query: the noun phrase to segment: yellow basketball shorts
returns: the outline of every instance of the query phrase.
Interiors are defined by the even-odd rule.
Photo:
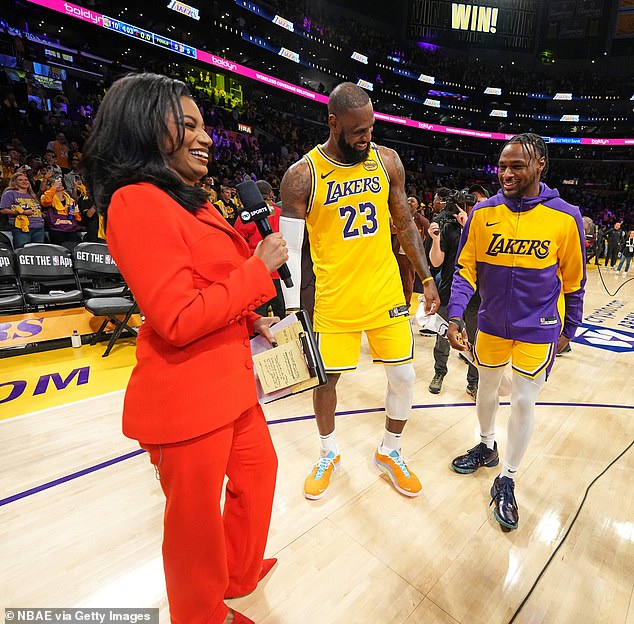
[[[395,365],[409,362],[414,359],[414,339],[410,323],[408,318],[403,318],[401,322],[373,329],[365,330],[374,364],[379,363],[389,365]],[[316,333],[317,341],[327,372],[334,373],[352,371],[357,367],[360,351],[362,330],[354,332],[330,333]]]
[[[482,331],[478,331],[473,350],[475,361],[479,367],[488,368],[495,368],[504,367],[510,360],[512,364],[512,369],[519,374],[531,379],[538,377],[543,372],[549,373],[555,358],[556,348],[555,343],[540,344],[517,341],[491,335]]]

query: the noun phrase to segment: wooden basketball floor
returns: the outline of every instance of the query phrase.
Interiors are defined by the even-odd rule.
[[[518,476],[516,494],[521,511],[518,531],[503,533],[489,509],[489,487],[498,469],[481,469],[471,476],[452,473],[448,462],[479,439],[474,405],[465,393],[467,367],[452,352],[442,393],[434,396],[426,389],[433,375],[433,339],[417,335],[415,406],[403,437],[403,450],[423,483],[423,495],[412,500],[398,494],[370,463],[383,429],[384,372],[371,363],[364,343],[359,370],[340,380],[337,427],[343,462],[325,499],[310,502],[302,497],[302,481],[317,457],[318,441],[309,393],[264,407],[279,458],[278,483],[267,554],[280,562],[252,595],[231,603],[259,624],[479,624],[516,623],[634,624],[634,450],[627,451],[595,482],[575,519],[589,484],[634,440],[634,354],[604,348],[634,343],[633,282],[628,283],[613,297],[603,289],[596,269],[588,272],[586,322],[595,325],[595,345],[574,342],[572,352],[557,359],[552,376],[540,395],[534,434]],[[169,623],[161,560],[163,496],[146,455],[120,433],[122,389],[89,398],[32,411],[28,402],[20,415],[9,412],[11,403],[0,403],[0,607],[159,607],[161,624]],[[91,374],[108,376],[108,367],[129,372],[134,346],[120,342],[109,359],[99,357],[105,345],[49,353],[60,362],[82,356],[96,362]],[[1,359],[2,384],[32,366],[31,355]],[[503,404],[498,415],[498,440],[503,455],[509,407]],[[515,613],[567,532],[566,538],[515,619]],[[626,279],[605,271],[606,286],[613,293]]]

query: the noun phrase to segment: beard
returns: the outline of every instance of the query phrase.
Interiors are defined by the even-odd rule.
[[[337,145],[343,155],[345,164],[356,164],[365,161],[368,157],[370,146],[370,142],[363,151],[356,150],[346,142],[344,134],[342,132],[337,141]]]

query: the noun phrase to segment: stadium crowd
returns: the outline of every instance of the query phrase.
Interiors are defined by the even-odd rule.
[[[25,174],[29,182],[28,195],[38,204],[48,238],[71,244],[84,235],[96,240],[99,236],[98,221],[79,174],[82,149],[103,94],[114,78],[127,71],[114,62],[101,82],[66,88],[51,98],[51,111],[45,111],[37,104],[47,99],[43,89],[14,79],[0,67],[0,191],[16,189],[16,174]],[[179,68],[157,62],[155,68],[184,79],[195,94],[214,146],[206,187],[214,201],[221,197],[224,188],[231,189],[246,178],[267,180],[276,192],[286,170],[314,145],[322,141],[327,134],[325,107],[317,105],[310,107],[277,93],[263,100],[257,92],[246,98],[234,99],[223,90],[210,86],[209,73],[184,64]],[[397,150],[407,171],[406,188],[408,195],[417,197],[426,216],[431,217],[433,192],[440,187],[460,189],[479,182],[493,192],[497,190],[495,165],[499,146],[489,142],[436,135],[418,135],[385,125],[375,128],[376,140]],[[624,152],[609,155],[610,161],[603,161],[609,152],[586,148],[553,145],[550,182],[560,189],[563,198],[580,206],[583,214],[591,218],[598,227],[610,228],[615,222],[624,222],[624,230],[633,225],[634,194],[630,182],[631,161],[618,159]],[[341,44],[366,45],[380,55],[394,47],[378,32],[355,24],[343,31],[323,6],[308,18],[300,5],[283,1],[262,3],[324,37],[331,37]],[[622,82],[600,75],[537,76],[526,72],[496,72],[495,78],[512,81],[506,86],[515,88],[603,90],[604,94],[631,87],[631,77]],[[431,66],[447,80],[488,82],[493,78],[484,62],[475,73],[464,59],[452,58],[412,45],[397,52],[405,65],[424,60],[427,72]],[[8,195],[0,211],[0,230],[10,231],[15,225],[16,211],[8,204]],[[29,57],[28,43],[13,40],[16,59]],[[55,207],[61,207],[64,235],[55,234]],[[43,197],[56,186],[55,201]],[[26,99],[27,92],[38,97]],[[17,222],[25,224],[25,214]],[[245,124],[250,131],[240,131]]]

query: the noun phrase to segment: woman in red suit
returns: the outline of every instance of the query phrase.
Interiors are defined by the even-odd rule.
[[[223,599],[250,593],[276,560],[263,560],[272,507],[277,461],[263,413],[257,401],[248,335],[259,332],[272,340],[270,325],[279,319],[259,317],[253,309],[276,294],[270,274],[288,258],[281,234],[266,237],[251,256],[247,244],[208,202],[207,194],[194,184],[206,174],[211,140],[204,128],[202,117],[185,84],[156,74],[129,75],[114,84],[103,100],[84,151],[83,165],[86,182],[107,225],[107,244],[146,318],[137,340],[137,362],[126,390],[122,431],[148,451],[166,498],[164,525],[163,558],[172,624],[210,624],[252,622],[243,615],[228,608]],[[228,477],[224,509],[220,505],[224,476]]]

